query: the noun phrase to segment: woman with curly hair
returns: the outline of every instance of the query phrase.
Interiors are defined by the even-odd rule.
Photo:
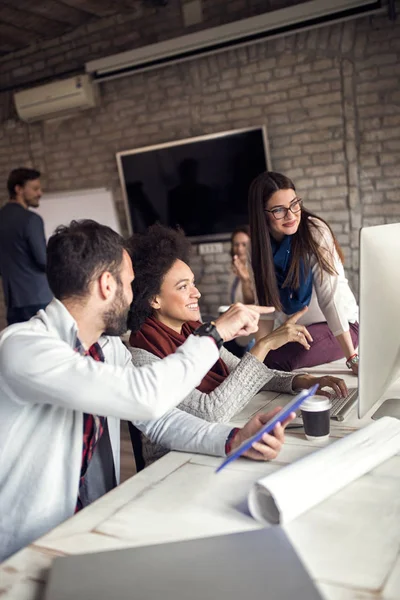
[[[308,309],[298,322],[306,326],[312,338],[309,350],[292,342],[269,354],[265,361],[269,367],[290,371],[294,369],[313,366],[333,361],[345,356],[348,368],[358,374],[358,356],[355,349],[358,345],[358,306],[345,276],[342,251],[328,223],[304,208],[302,199],[298,196],[293,182],[284,175],[272,172],[261,173],[252,183],[249,192],[249,214],[251,237],[251,259],[258,304],[276,307],[276,313],[265,316],[259,327],[259,335],[264,335],[273,330],[274,325],[282,325],[291,315],[307,307]]]
[[[133,298],[128,324],[131,331],[129,342],[133,361],[136,366],[149,365],[175,352],[184,341],[199,325],[200,314],[198,302],[200,295],[195,283],[193,273],[188,265],[190,244],[181,232],[155,224],[145,234],[133,236],[130,242],[130,250],[134,267]],[[300,315],[295,315],[281,327],[262,339],[240,360],[222,347],[219,359],[197,387],[179,405],[180,409],[209,421],[227,422],[249,402],[260,389],[290,393],[309,387],[318,382],[321,387],[330,386],[338,396],[348,393],[343,380],[333,377],[316,378],[303,374],[297,375],[271,370],[262,363],[269,351],[278,348],[289,341],[295,341],[309,347],[309,334],[304,326],[299,326],[296,322]],[[154,449],[145,444],[144,451],[146,462],[165,453],[165,449]]]

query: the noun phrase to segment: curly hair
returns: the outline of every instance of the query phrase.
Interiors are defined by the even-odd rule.
[[[158,223],[148,228],[146,233],[133,235],[128,242],[128,251],[131,255],[135,277],[132,283],[133,298],[128,319],[128,329],[135,332],[139,330],[147,317],[151,316],[152,312],[150,302],[160,291],[164,277],[178,259],[188,264],[191,250],[191,245],[182,230],[169,228]]]

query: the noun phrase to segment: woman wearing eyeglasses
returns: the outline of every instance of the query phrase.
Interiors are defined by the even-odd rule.
[[[312,339],[309,350],[300,344],[289,343],[268,354],[265,363],[271,368],[289,371],[303,367],[309,367],[336,360],[344,356],[348,368],[358,374],[358,356],[355,349],[358,345],[358,307],[345,275],[343,264],[343,253],[330,227],[324,220],[305,209],[301,198],[297,196],[293,182],[283,174],[265,171],[252,182],[249,192],[249,211],[252,265],[256,295],[260,305],[275,306],[276,311],[260,323],[259,336],[264,336],[287,320],[290,315],[304,308],[309,307],[299,322],[307,327]]]

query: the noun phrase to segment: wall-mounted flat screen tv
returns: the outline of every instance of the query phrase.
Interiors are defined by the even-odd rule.
[[[148,226],[157,221],[170,226],[180,226],[193,241],[226,239],[235,227],[248,223],[247,198],[250,182],[260,173],[271,168],[269,157],[266,127],[249,128],[187,139],[117,153],[118,168],[131,232],[144,232]]]

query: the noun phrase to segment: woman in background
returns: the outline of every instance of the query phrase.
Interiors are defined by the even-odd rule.
[[[229,286],[230,304],[241,302],[245,304],[254,304],[254,293],[253,286],[248,266],[248,260],[250,249],[250,229],[248,225],[244,225],[235,229],[231,236],[232,275]]]
[[[187,263],[191,244],[180,232],[157,224],[148,229],[146,234],[135,234],[130,243],[130,250],[136,276],[132,284],[134,297],[128,322],[131,333],[129,341],[133,361],[136,366],[149,365],[176,351],[185,340],[199,325],[200,314],[198,301],[201,295],[195,284],[193,273]],[[220,351],[220,358],[200,383],[183,401],[178,408],[211,422],[227,422],[249,402],[260,389],[291,393],[311,386],[315,383],[331,387],[338,396],[345,395],[346,387],[342,380],[334,377],[315,378],[305,374],[292,374],[271,370],[262,363],[269,352],[290,341],[309,347],[307,328],[295,324],[300,315],[295,315],[281,327],[262,339],[240,360],[222,347]],[[146,464],[162,455],[166,450],[146,442],[142,445]]]
[[[287,176],[278,173],[264,172],[252,182],[249,192],[249,209],[251,240],[251,257],[257,300],[260,305],[274,306],[277,310],[268,320],[269,314],[260,324],[259,335],[266,335],[277,325],[284,323],[289,316],[308,306],[308,309],[298,322],[306,326],[312,338],[309,350],[297,344],[288,344],[267,355],[266,364],[271,367],[288,371],[298,368],[308,367],[333,361],[345,356],[348,368],[358,374],[358,356],[355,349],[358,345],[358,309],[356,301],[345,276],[342,251],[330,227],[324,220],[305,209],[301,198],[297,195],[294,184]]]
[[[244,225],[236,228],[231,235],[231,248],[230,253],[232,258],[231,273],[228,283],[229,304],[239,302],[246,304],[254,304],[255,300],[253,285],[248,265],[248,261],[250,249],[250,230],[248,225]],[[241,336],[224,344],[225,347],[236,356],[240,358],[244,355],[244,353],[252,348],[256,339],[252,336]]]

